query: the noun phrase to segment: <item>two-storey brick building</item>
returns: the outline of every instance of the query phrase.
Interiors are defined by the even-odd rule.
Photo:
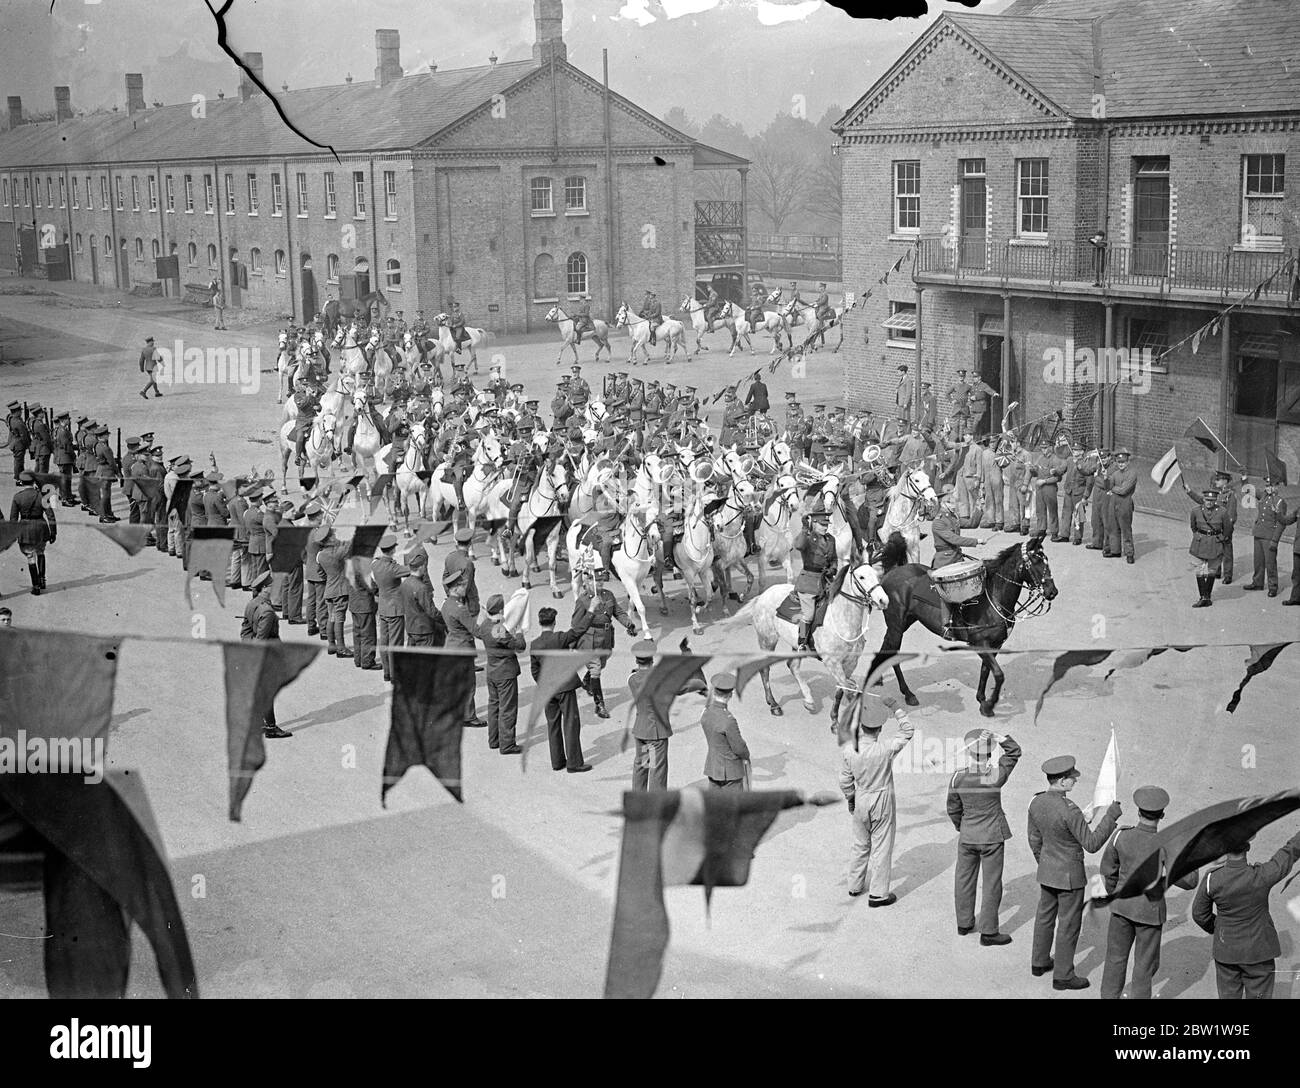
[[[74,118],[69,87],[55,88],[56,120],[23,125],[21,100],[9,98],[11,129],[0,136],[0,267],[130,289],[159,282],[158,257],[176,256],[179,275],[168,291],[220,279],[230,305],[307,317],[331,299],[382,289],[394,309],[433,315],[455,296],[472,322],[500,333],[537,329],[554,303],[569,306],[588,293],[596,313],[613,316],[623,298],[636,305],[648,287],[669,307],[695,291],[697,242],[726,247],[743,270],[744,245],[741,204],[721,224],[713,207],[697,240],[694,178],[699,169],[746,170],[746,161],[696,143],[567,62],[559,0],[533,0],[537,34],[532,59],[459,70],[403,73],[397,30],[378,30],[374,80],[278,92],[277,99],[300,132],[334,149],[316,148],[281,122],[273,102],[242,74],[238,96],[147,109],[141,75],[126,73],[126,110]],[[262,57],[249,53],[244,60],[261,77]]]
[[[1063,411],[1064,428],[1091,444],[1128,445],[1139,455],[1159,456],[1198,414],[1220,431],[1239,458],[1258,471],[1265,450],[1276,450],[1296,473],[1300,458],[1300,312],[1294,296],[1300,240],[1300,188],[1285,175],[1300,168],[1300,68],[1292,51],[1300,35],[1300,6],[1269,0],[1220,0],[1213,4],[1163,0],[1020,0],[1000,15],[946,14],[925,31],[837,124],[844,158],[844,247],[846,286],[872,289],[872,296],[849,317],[844,391],[849,404],[891,405],[901,362],[943,398],[961,367],[1002,393],[979,430],[996,430],[1005,405],[1019,400],[1013,424]],[[1127,373],[1131,380],[1091,399],[1101,381]],[[1123,352],[1151,350],[1150,372]],[[877,280],[901,256],[905,265],[882,286]]]

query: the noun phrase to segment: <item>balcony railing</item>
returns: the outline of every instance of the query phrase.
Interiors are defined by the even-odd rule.
[[[1088,287],[1092,286],[1145,288],[1164,294],[1183,291],[1231,296],[1246,294],[1272,278],[1260,291],[1260,297],[1272,300],[1286,299],[1293,289],[1295,250],[1212,249],[1180,246],[1112,245],[1102,252],[1087,242],[1055,241],[1039,244],[960,240],[955,246],[935,236],[919,240],[915,270],[918,275],[945,277],[955,280],[1040,283],[1052,286]]]
[[[743,205],[741,201],[725,200],[696,200],[695,205],[695,223],[697,227],[714,227],[737,228],[744,224]]]

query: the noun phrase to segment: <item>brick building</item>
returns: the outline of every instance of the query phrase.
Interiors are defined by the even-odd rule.
[[[1002,393],[980,431],[997,430],[1004,405],[1019,400],[1014,423],[1062,410],[1065,429],[1089,443],[1126,444],[1141,456],[1160,456],[1200,414],[1253,470],[1262,469],[1264,450],[1277,450],[1295,480],[1300,459],[1300,310],[1292,297],[1300,248],[1300,185],[1286,185],[1286,168],[1300,169],[1300,69],[1292,52],[1300,34],[1300,6],[1271,0],[1019,0],[1000,15],[956,14],[939,18],[837,123],[844,159],[844,251],[846,287],[873,289],[872,297],[850,317],[844,383],[849,404],[891,405],[901,362],[943,397],[961,366]],[[1109,349],[1112,371],[1135,379],[1087,402],[1097,380],[1083,368],[1090,358],[1104,363]],[[1150,348],[1156,365],[1144,374],[1123,354]],[[1182,342],[1228,306],[1244,302],[1194,342]],[[882,286],[877,280],[901,257],[905,265]],[[1194,465],[1197,446],[1181,443],[1183,457]],[[1105,231],[1105,258],[1090,239]]]
[[[229,305],[307,316],[331,299],[382,289],[394,310],[433,316],[455,296],[471,322],[500,333],[540,329],[550,307],[590,293],[594,312],[612,318],[622,299],[637,304],[646,288],[657,291],[667,310],[695,289],[697,244],[706,245],[713,265],[720,245],[744,268],[743,210],[720,221],[712,208],[698,239],[694,179],[699,169],[746,170],[746,161],[694,142],[567,62],[560,0],[533,0],[537,32],[532,59],[459,70],[403,73],[398,31],[377,30],[374,80],[279,92],[277,100],[304,135],[331,145],[339,158],[294,134],[279,118],[272,102],[241,74],[239,96],[147,109],[141,75],[125,74],[126,110],[74,118],[69,87],[55,87],[56,121],[23,124],[21,100],[9,98],[11,130],[0,135],[0,268],[132,289],[181,289],[220,278]],[[156,258],[176,256],[178,276],[163,285]],[[250,52],[244,61],[261,76],[262,55]]]

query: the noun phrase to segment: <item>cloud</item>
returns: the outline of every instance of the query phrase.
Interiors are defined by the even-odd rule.
[[[756,6],[759,22],[764,25],[771,26],[793,21],[806,19],[815,11],[822,6],[822,0],[804,0],[791,4],[770,2],[772,0],[757,0]]]

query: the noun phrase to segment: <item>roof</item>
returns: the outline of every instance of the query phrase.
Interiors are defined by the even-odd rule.
[[[731,168],[749,165],[750,160],[699,142],[694,142],[694,156],[693,163],[694,167],[706,169],[713,168]]]
[[[1098,60],[1107,119],[1294,112],[1300,102],[1300,4],[1281,0],[1018,0],[1001,14],[946,14],[936,21],[836,124],[841,127],[894,78],[902,60],[915,54],[918,44],[950,26],[1006,71],[1021,78],[1033,91],[1071,117],[1092,119],[1095,64]]]
[[[282,122],[271,99],[258,93],[245,102],[236,97],[205,102],[205,116],[196,119],[192,102],[128,113],[95,114],[66,121],[25,124],[0,135],[0,162],[6,167],[92,163],[117,163],[218,158],[258,158],[319,152]],[[535,71],[539,66],[531,60],[454,70],[407,75],[382,87],[371,81],[279,92],[275,96],[294,125],[312,139],[332,145],[339,153],[409,148],[423,143],[455,121]]]

